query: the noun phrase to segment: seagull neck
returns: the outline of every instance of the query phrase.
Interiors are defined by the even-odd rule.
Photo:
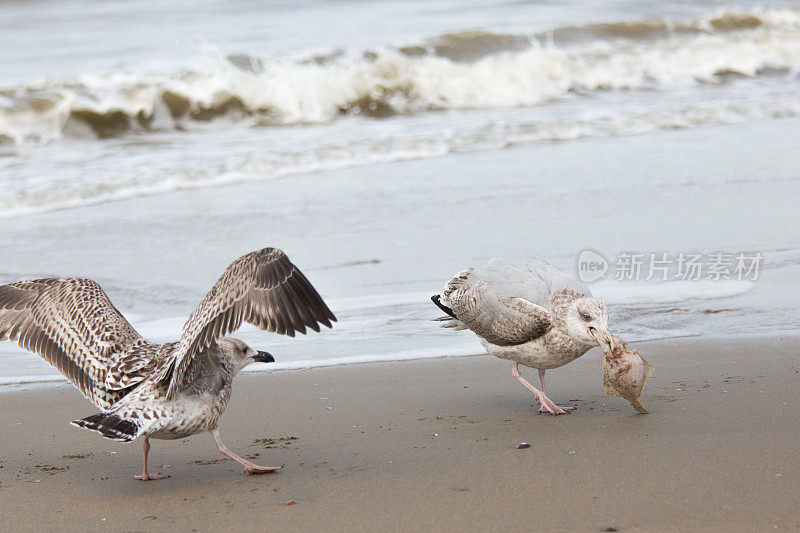
[[[558,318],[563,319],[567,312],[572,302],[583,297],[583,295],[575,291],[568,289],[563,289],[552,294],[549,301],[551,314],[552,313]]]
[[[594,345],[586,343],[582,343],[569,336],[563,327],[555,327],[551,329],[550,334],[545,341],[549,350],[566,353],[575,353],[579,352],[582,354],[589,350]]]

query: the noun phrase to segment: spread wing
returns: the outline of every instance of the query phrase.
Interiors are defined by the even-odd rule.
[[[218,339],[239,328],[244,321],[271,332],[293,336],[298,332],[305,334],[307,327],[319,332],[319,323],[329,327],[336,318],[308,280],[280,249],[266,248],[243,256],[232,263],[193,312],[184,326],[178,352],[169,379],[168,397],[174,396],[190,363],[196,354],[211,346]]]
[[[502,346],[521,344],[535,339],[545,334],[552,327],[552,315],[548,310],[524,298],[499,294],[491,289],[485,280],[476,279],[471,269],[456,276],[441,294],[455,315],[465,326],[490,343]]]
[[[112,304],[100,286],[92,280],[72,278],[55,279],[51,278],[18,282],[0,287],[0,340],[11,340],[23,348],[37,353],[62,373],[91,401],[105,410],[127,393],[125,389],[141,381],[152,368],[154,352],[151,344],[141,337]]]

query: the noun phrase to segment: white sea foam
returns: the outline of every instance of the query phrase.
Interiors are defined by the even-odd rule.
[[[797,73],[800,62],[800,11],[792,9],[770,9],[749,11],[729,10],[676,25],[694,32],[677,32],[660,39],[640,38],[595,39],[588,43],[559,46],[542,45],[532,36],[529,47],[491,54],[472,61],[457,61],[438,55],[409,55],[398,49],[338,55],[327,61],[271,60],[258,69],[243,68],[225,58],[203,70],[174,73],[115,72],[104,75],[80,75],[73,79],[51,80],[38,84],[0,88],[0,134],[17,144],[49,142],[72,132],[111,136],[131,130],[166,130],[223,115],[253,123],[273,125],[324,123],[346,114],[387,115],[414,113],[434,109],[471,109],[530,106],[576,93],[603,90],[659,89],[666,90],[700,82],[719,83],[727,73],[753,77],[770,68]],[[455,44],[474,46],[474,42],[462,39]],[[731,17],[734,30],[720,21]],[[744,17],[750,17],[758,23],[743,24]]]
[[[15,385],[33,383],[48,383],[67,382],[68,380],[59,374],[53,373],[54,374],[41,375],[0,376],[0,386]]]
[[[90,179],[72,180],[55,186],[46,181],[39,187],[23,186],[15,192],[10,186],[0,198],[0,219],[9,218],[177,191],[280,178],[296,175],[390,162],[440,157],[449,153],[492,149],[518,143],[573,140],[588,137],[607,137],[640,134],[659,130],[685,128],[707,125],[735,124],[760,119],[800,116],[800,96],[795,95],[761,102],[739,102],[699,103],[663,109],[625,113],[620,111],[599,111],[575,120],[541,120],[509,124],[493,122],[442,135],[438,132],[430,135],[394,136],[372,140],[356,140],[344,145],[315,147],[300,151],[261,155],[262,159],[229,164],[217,173],[209,173],[206,168],[196,169],[149,168],[146,173],[135,167],[127,175],[120,169],[111,181],[104,176],[98,181]]]
[[[455,336],[452,331],[442,329],[431,318],[439,313],[431,304],[427,293],[397,293],[376,296],[332,299],[329,303],[342,320],[336,324],[335,330],[323,338],[318,336],[290,338],[270,336],[269,345],[275,351],[278,363],[252,365],[247,371],[285,371],[355,364],[476,355],[485,352],[477,338],[467,333]],[[738,296],[753,290],[755,282],[729,281],[678,281],[654,283],[609,281],[592,284],[592,292],[607,303],[613,311],[622,310],[623,314],[615,324],[615,330],[630,340],[641,340],[685,336],[693,333],[679,322],[664,321],[663,304],[679,304],[689,314],[693,305],[705,301]],[[12,356],[13,367],[22,375],[15,375],[11,369],[0,377],[0,386],[23,383],[62,382],[67,381],[38,358],[8,344],[2,351],[3,357]],[[138,331],[153,341],[166,342],[177,338],[185,317],[170,317],[151,320],[122,311],[130,317]],[[430,342],[430,346],[407,350],[397,350],[394,343],[384,351],[379,348],[358,348],[366,341],[375,341],[387,330],[401,335],[420,336]],[[247,325],[235,335],[251,343],[264,342],[264,332]],[[636,308],[635,315],[628,316],[624,309],[631,306]],[[307,342],[299,352],[286,351]],[[407,319],[397,324],[397,317],[402,315]],[[344,352],[350,355],[332,355]],[[41,374],[31,374],[40,369]],[[282,361],[281,354],[288,358]]]
[[[700,300],[707,300],[737,296],[748,292],[754,289],[755,285],[753,281],[725,280],[681,280],[677,281],[653,282],[630,281],[628,282],[614,281],[599,282],[590,286],[594,295],[611,305],[628,304],[654,304]]]
[[[360,364],[428,359],[477,355],[486,353],[478,341],[456,347],[424,349],[384,353],[376,353],[316,360],[303,360],[271,363],[267,364],[263,363],[250,365],[245,371],[256,372],[276,370],[303,370],[315,368]]]
[[[177,73],[124,71],[49,80],[36,84],[0,87],[0,153],[9,157],[0,158],[0,219],[182,190],[264,180],[380,163],[438,157],[452,153],[500,148],[519,143],[630,135],[662,130],[800,116],[797,74],[800,70],[800,9],[762,9],[758,10],[725,10],[690,21],[644,20],[561,29],[564,35],[580,34],[591,38],[556,39],[556,45],[540,45],[537,37],[471,32],[440,36],[411,53],[407,47],[337,54],[321,60],[237,58],[219,57]],[[635,97],[616,102],[614,94],[649,88],[648,105],[637,105]],[[397,116],[391,121],[360,120],[363,132],[349,120],[333,120],[348,115]],[[293,143],[275,143],[281,129],[269,125],[303,124],[292,133]],[[118,146],[94,142],[93,137],[117,136],[134,130],[139,134],[114,141]],[[531,106],[514,118],[498,118],[504,108]],[[425,110],[473,110],[446,114],[436,123]],[[746,82],[726,83],[737,76],[757,77]],[[43,148],[30,146],[66,138]],[[51,150],[40,161],[35,157],[43,150]],[[261,143],[259,151],[243,148]],[[698,90],[699,82],[715,85]],[[388,121],[398,127],[380,129]]]

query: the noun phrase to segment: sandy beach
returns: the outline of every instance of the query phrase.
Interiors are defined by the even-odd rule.
[[[98,411],[73,387],[46,360],[10,342],[0,342],[0,532],[11,531],[751,531],[800,530],[800,226],[798,221],[800,116],[800,0],[718,1],[648,0],[545,2],[360,1],[328,2],[194,2],[51,0],[0,5],[0,286],[31,279],[77,277],[95,280],[139,335],[155,344],[185,340],[179,353],[192,353],[193,311],[233,260],[269,246],[283,249],[338,318],[332,329],[297,336],[265,334],[254,309],[278,318],[305,297],[247,301],[264,287],[214,293],[251,321],[229,335],[275,356],[276,362],[238,376],[220,430],[230,450],[263,466],[285,466],[277,473],[254,477],[218,452],[211,434],[152,443],[149,469],[172,477],[147,483],[133,479],[142,469],[142,442],[121,444],[69,425]],[[539,257],[591,286],[577,291],[602,301],[607,311],[572,319],[569,336],[610,332],[632,344],[656,369],[641,399],[652,414],[640,416],[624,399],[604,395],[600,350],[547,373],[547,396],[577,411],[558,417],[537,414],[535,397],[511,377],[511,363],[486,355],[478,335],[444,328],[432,299],[455,274],[502,257],[514,262]],[[104,384],[154,346],[103,338],[76,341],[91,329],[122,332],[85,299],[20,296],[0,296],[0,331],[42,351],[55,345]],[[532,272],[531,283],[497,281],[503,295],[551,308],[555,280]],[[535,369],[523,374],[538,387]]]
[[[637,415],[625,401],[602,394],[599,350],[548,374],[548,393],[554,400],[579,406],[574,414],[556,417],[537,415],[532,396],[511,379],[508,363],[486,356],[464,357],[359,365],[240,376],[221,427],[231,449],[267,465],[285,465],[278,474],[246,476],[238,465],[219,456],[209,434],[178,441],[153,443],[152,464],[172,478],[145,484],[132,478],[141,469],[140,443],[118,444],[69,426],[70,419],[90,414],[95,409],[68,384],[5,392],[0,403],[1,445],[0,491],[3,503],[0,525],[6,531],[43,529],[132,531],[245,529],[250,530],[406,530],[431,529],[579,531],[755,530],[800,528],[800,412],[800,336],[781,336],[765,338],[728,337],[659,341],[635,344],[657,369],[642,398],[652,415]],[[516,449],[520,442],[531,443],[530,449]]]

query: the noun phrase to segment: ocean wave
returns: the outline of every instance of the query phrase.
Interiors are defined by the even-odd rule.
[[[114,180],[77,180],[39,187],[8,187],[0,199],[0,219],[17,217],[171,192],[282,178],[289,176],[391,162],[439,157],[451,153],[468,152],[506,147],[511,145],[548,141],[566,141],[589,137],[610,137],[642,134],[655,131],[696,127],[707,125],[736,124],[758,119],[800,117],[800,95],[759,102],[728,102],[689,105],[628,113],[596,112],[591,115],[571,120],[537,120],[509,123],[492,121],[460,130],[405,136],[400,135],[368,140],[356,140],[346,144],[316,146],[294,152],[264,153],[258,159],[228,163],[210,173],[206,168],[192,169],[151,168],[147,173],[134,169],[128,173],[118,170]]]
[[[778,28],[797,27],[800,17],[800,10],[775,8],[771,9],[741,9],[736,8],[718,10],[700,18],[688,20],[675,20],[654,18],[641,20],[599,23],[582,26],[558,28],[552,31],[535,35],[538,40],[549,40],[557,44],[566,44],[593,40],[622,39],[652,40],[680,36],[746,31],[761,28]]]
[[[800,62],[800,9],[761,9],[748,11],[726,10],[692,21],[643,20],[557,29],[542,35],[506,35],[475,31],[443,35],[424,44],[353,53],[340,52],[304,60],[267,60],[242,54],[226,56],[205,70],[193,70],[175,74],[124,72],[47,81],[36,84],[0,88],[0,142],[16,145],[43,143],[67,137],[113,137],[133,131],[166,131],[186,129],[222,117],[251,126],[274,126],[329,122],[343,116],[360,115],[378,118],[433,110],[498,108],[530,106],[578,93],[609,90],[668,89],[699,83],[724,83],[732,76],[754,77],[765,72],[797,73]]]
[[[529,35],[503,34],[474,30],[446,34],[429,40],[421,45],[410,45],[398,49],[408,56],[438,56],[461,62],[474,61],[486,56],[506,52],[518,52],[540,43],[564,46],[611,40],[643,41],[665,39],[676,37],[715,34],[751,30],[759,28],[782,29],[796,27],[800,21],[800,10],[790,9],[755,9],[751,10],[729,9],[714,12],[706,16],[689,20],[675,20],[655,18],[628,21],[610,22],[562,27]],[[342,54],[338,53],[327,57],[331,59]],[[318,57],[317,62],[324,62]]]
[[[777,250],[764,252],[760,252],[762,257],[761,268],[766,269],[775,269],[789,266],[800,265],[800,250],[796,249],[785,249],[781,250]]]

